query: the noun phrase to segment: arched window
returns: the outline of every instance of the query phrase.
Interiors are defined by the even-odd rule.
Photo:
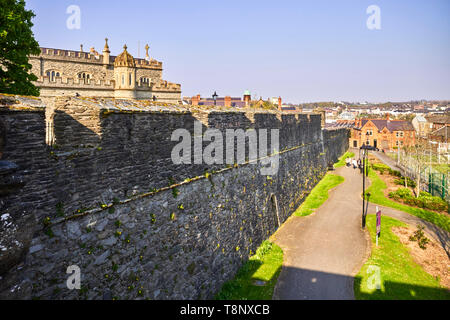
[[[146,77],[141,77],[140,80],[140,84],[142,85],[144,84],[149,85],[150,83],[150,78]]]
[[[122,74],[122,85],[126,84],[125,83],[125,76],[126,75]]]
[[[91,75],[89,73],[85,72],[81,72],[77,74],[77,78],[80,79],[87,79],[87,80],[91,79]]]
[[[129,77],[129,84],[131,87],[132,83],[132,75],[130,72]]]
[[[46,72],[46,74],[49,79],[49,81],[53,82],[56,81],[56,77],[61,77],[61,73],[57,71],[53,70],[50,70]]]

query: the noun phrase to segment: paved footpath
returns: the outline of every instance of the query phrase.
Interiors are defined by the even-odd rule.
[[[308,299],[354,299],[353,278],[362,266],[367,256],[369,243],[366,234],[361,228],[362,200],[360,196],[362,192],[362,180],[358,169],[347,167],[342,167],[333,172],[344,177],[345,181],[329,192],[329,199],[314,213],[306,217],[291,217],[278,231],[271,239],[284,250],[284,259],[281,273],[272,298],[285,300]]]
[[[362,177],[359,170],[347,167],[342,167],[333,172],[346,178],[344,182],[329,192],[329,199],[312,215],[305,217],[292,217],[287,221],[283,225],[271,239],[284,250],[284,259],[281,273],[274,291],[273,299],[291,300],[304,299],[339,300],[343,299],[347,300],[354,299],[353,280],[370,253],[370,241],[368,237],[368,231],[363,231],[361,227],[362,203]],[[383,215],[387,215],[416,227],[419,222],[425,226],[425,232],[440,243],[449,254],[450,234],[429,223],[407,213],[390,208],[379,206]],[[369,204],[368,214],[375,213],[376,205]]]

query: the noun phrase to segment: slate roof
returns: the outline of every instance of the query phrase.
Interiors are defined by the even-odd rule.
[[[381,131],[385,126],[390,132],[397,131],[414,131],[414,128],[411,122],[400,120],[375,119],[370,119],[371,122],[374,123],[378,130]],[[363,126],[370,120],[367,119],[363,119],[361,123],[363,128]]]
[[[427,122],[436,123],[441,123],[441,124],[445,123],[449,124],[450,122],[450,113],[446,114],[437,114],[427,115],[426,118],[429,121]]]

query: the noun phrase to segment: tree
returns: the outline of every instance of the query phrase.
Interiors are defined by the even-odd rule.
[[[36,15],[30,10],[25,10],[25,0],[3,0],[0,9],[0,92],[3,93],[39,96],[39,89],[31,82],[37,80],[36,76],[30,72],[32,67],[28,60],[30,54],[36,55],[40,54],[40,48],[38,43],[35,39],[31,29],[33,25],[31,19]]]
[[[415,145],[410,146],[406,146],[402,148],[403,152],[401,159],[405,166],[407,168],[412,171],[416,184],[416,188],[415,193],[418,198],[420,194],[421,180],[421,173],[430,165],[428,158],[425,153],[425,150],[427,150],[427,141],[425,140],[417,139]],[[407,178],[405,175],[405,186],[407,186]]]

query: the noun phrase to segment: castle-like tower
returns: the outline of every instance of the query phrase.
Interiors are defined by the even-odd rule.
[[[162,63],[150,57],[148,44],[146,46],[146,59],[135,59],[127,50],[126,44],[123,52],[116,57],[111,56],[107,38],[105,40],[105,45],[101,55],[93,47],[89,52],[64,50],[60,49],[42,48],[40,56],[31,56],[32,71],[39,79],[34,83],[40,88],[41,96],[46,97],[66,95],[71,96],[75,95],[91,97],[99,97],[123,99],[147,99],[161,102],[174,103],[181,103],[181,85],[162,80]]]
[[[134,59],[127,51],[127,47],[128,46],[124,45],[124,51],[115,59],[114,64],[114,77],[116,85],[114,93],[116,98],[127,98],[136,99],[136,65]]]

